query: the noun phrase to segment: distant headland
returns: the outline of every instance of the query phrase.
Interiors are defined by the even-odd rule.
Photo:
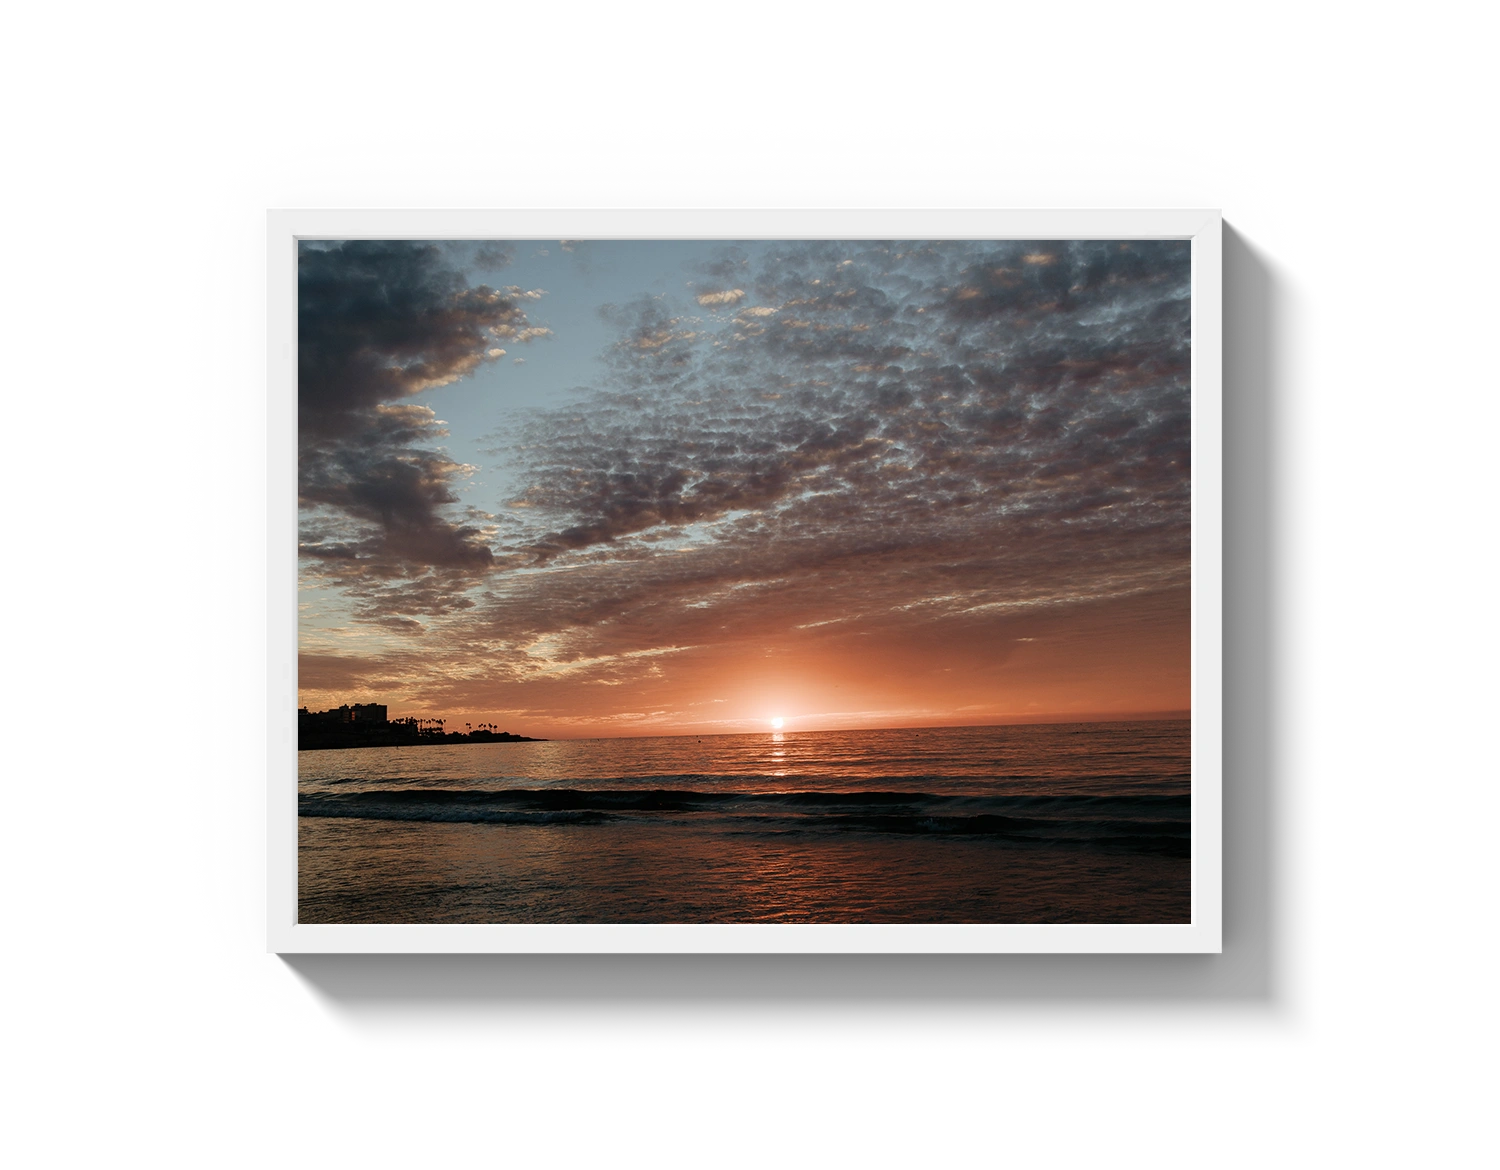
[[[465,732],[448,732],[442,719],[388,719],[386,704],[346,704],[336,709],[314,712],[304,708],[298,709],[298,750],[439,745],[448,744],[514,742],[544,742],[533,738],[498,730],[491,724],[465,725]]]

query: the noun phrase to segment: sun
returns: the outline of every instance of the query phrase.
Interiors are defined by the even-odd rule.
[[[772,727],[778,730],[782,728],[784,724],[784,719],[779,716],[771,718],[770,722]]]

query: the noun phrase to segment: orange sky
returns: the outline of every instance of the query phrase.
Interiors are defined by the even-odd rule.
[[[561,661],[519,674],[451,680],[443,667],[406,654],[371,661],[310,656],[304,663],[301,703],[317,709],[347,702],[386,702],[396,716],[445,717],[450,731],[467,722],[498,723],[502,729],[546,738],[763,731],[772,717],[784,718],[786,730],[1119,718],[1187,711],[1191,702],[1188,591],[1180,588],[1086,603],[1034,607],[1018,612],[908,619],[899,614],[797,630],[773,594],[751,603],[764,611],[731,615],[747,633],[678,648]]]

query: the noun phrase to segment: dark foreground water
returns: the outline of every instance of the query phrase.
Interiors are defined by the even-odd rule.
[[[299,752],[299,920],[304,923],[519,922],[1186,922],[1190,920],[1189,723],[1158,722],[677,737]]]

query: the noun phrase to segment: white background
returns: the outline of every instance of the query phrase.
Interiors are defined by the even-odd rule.
[[[1496,424],[1491,15],[1465,5],[728,5],[676,5],[114,5],[12,9],[3,33],[6,586],[4,830],[4,1144],[17,1165],[783,1164],[1469,1165],[1493,1155],[1495,761],[1493,436]],[[1226,953],[1222,956],[725,959],[279,958],[263,953],[264,210],[273,206],[515,206],[1223,206],[1226,218]]]

